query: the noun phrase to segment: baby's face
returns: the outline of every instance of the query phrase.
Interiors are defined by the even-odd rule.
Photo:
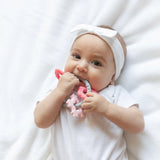
[[[109,85],[110,84],[114,82],[115,69],[115,65],[113,55],[111,50],[108,44],[106,43],[101,39],[97,36],[92,34],[86,34],[77,38],[74,42],[71,49],[71,52],[65,66],[64,72],[70,72],[84,79],[88,80],[91,86],[94,90],[99,91],[103,89]]]

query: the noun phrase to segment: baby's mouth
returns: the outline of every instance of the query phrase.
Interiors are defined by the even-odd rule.
[[[87,92],[91,92],[91,87],[88,81],[87,80],[77,76],[79,79],[81,84],[82,82],[82,85],[80,86],[85,86],[87,88]]]
[[[81,77],[81,76],[74,74],[80,81],[81,82],[85,82],[83,81],[87,79]]]
[[[85,83],[83,82],[88,81],[76,75],[75,76],[79,79],[80,83],[79,86],[85,86]]]
[[[90,87],[91,88],[89,83],[87,79],[85,79],[80,76],[73,73],[80,81],[80,82],[79,86],[83,86],[86,87],[87,86],[90,91]]]

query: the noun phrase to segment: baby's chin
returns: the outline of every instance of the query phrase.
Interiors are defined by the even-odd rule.
[[[95,90],[97,92],[99,92],[108,87],[110,84],[105,85],[107,86],[100,86],[102,87],[95,86],[91,89]]]

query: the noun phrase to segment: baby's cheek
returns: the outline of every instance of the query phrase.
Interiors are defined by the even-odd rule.
[[[69,72],[69,67],[67,63],[64,68],[64,72]]]
[[[93,89],[98,92],[99,91],[102,89],[103,89],[103,76],[99,74],[98,75],[96,71],[95,73],[93,72],[92,71],[92,76],[90,76],[90,82],[92,89]]]
[[[71,67],[70,66],[66,66],[64,69],[65,74],[67,72],[73,73],[72,72]]]

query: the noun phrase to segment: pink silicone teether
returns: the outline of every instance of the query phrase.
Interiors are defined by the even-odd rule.
[[[59,69],[55,69],[55,74],[58,80],[59,79],[61,74],[62,75],[65,73]]]

